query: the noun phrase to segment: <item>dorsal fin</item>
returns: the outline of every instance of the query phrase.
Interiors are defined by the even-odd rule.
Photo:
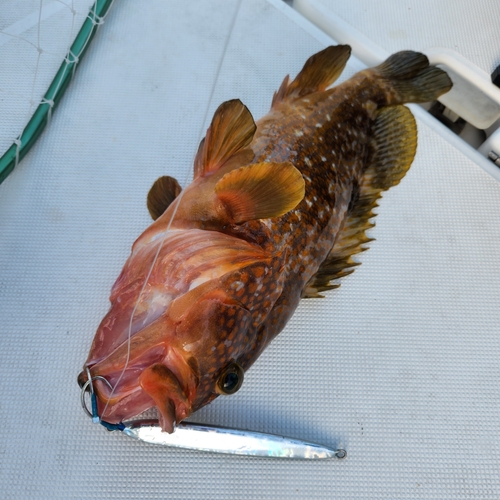
[[[178,182],[175,178],[168,176],[162,176],[155,181],[150,190],[147,197],[147,207],[151,217],[155,220],[160,217],[180,193],[182,189]]]
[[[330,46],[312,56],[307,60],[302,69],[293,82],[289,83],[289,76],[287,75],[283,81],[279,89],[274,95],[272,103],[272,108],[287,98],[293,99],[305,96],[314,92],[323,91],[337,80],[343,70],[351,52],[350,46],[346,45],[340,45],[336,46]]]
[[[223,102],[218,108],[215,113],[210,126],[207,131],[206,137],[201,141],[194,163],[194,179],[212,173],[222,166],[228,159],[236,153],[250,144],[256,129],[256,126],[252,116],[248,109],[244,106],[240,100],[237,99]]]
[[[306,285],[302,293],[302,297],[321,297],[320,292],[339,287],[340,284],[330,282],[353,272],[358,263],[353,260],[352,256],[366,250],[365,244],[374,240],[366,235],[366,231],[376,225],[369,220],[375,216],[373,211],[382,192],[399,183],[409,168],[415,155],[417,138],[415,121],[410,111],[405,106],[395,106],[381,109],[378,113],[372,129],[373,138],[368,153],[367,168],[359,185],[359,190],[353,190],[352,206],[348,210],[343,226],[331,251],[316,273]]]

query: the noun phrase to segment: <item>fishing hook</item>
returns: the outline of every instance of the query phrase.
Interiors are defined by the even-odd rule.
[[[81,388],[81,405],[87,415],[92,419],[94,423],[99,423],[105,427],[106,429],[111,431],[116,430],[123,430],[125,427],[124,423],[114,424],[104,421],[99,417],[97,407],[97,398],[94,390],[93,383],[96,380],[101,380],[112,390],[113,388],[110,382],[105,377],[99,376],[92,377],[90,373],[90,369],[86,367],[87,376],[88,378]],[[85,395],[88,391],[90,394],[92,411],[89,410],[85,401]]]

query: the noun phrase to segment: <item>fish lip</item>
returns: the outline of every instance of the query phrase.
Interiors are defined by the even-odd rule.
[[[167,410],[165,414],[157,404],[156,406],[160,425],[164,432],[173,433],[180,422],[189,417],[192,413],[192,405],[187,394],[178,378],[171,372],[181,390],[170,393],[167,397],[167,402],[166,406]]]
[[[173,370],[164,361],[151,365],[143,371],[139,377],[139,384],[143,391],[151,397],[159,413],[161,428],[167,432],[173,432],[176,424],[189,416],[192,412],[192,405],[187,393],[187,387],[181,381]]]
[[[159,412],[159,422],[163,432],[166,432],[170,434],[174,432],[177,424],[176,408],[175,403],[169,398],[166,406],[168,410],[168,416],[161,412]]]

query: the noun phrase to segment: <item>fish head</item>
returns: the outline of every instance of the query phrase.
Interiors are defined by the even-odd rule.
[[[157,407],[162,429],[171,433],[178,423],[220,395],[234,394],[242,385],[244,374],[241,367],[249,345],[245,340],[250,324],[250,313],[228,291],[232,288],[218,279],[206,281],[171,300],[158,298],[159,291],[154,292],[157,275],[153,272],[134,315],[134,321],[130,323],[131,309],[136,299],[127,301],[127,287],[120,288],[110,310],[98,328],[86,366],[78,378],[81,386],[87,381],[87,367],[93,379],[93,388],[96,394],[98,414],[103,421],[117,423],[131,419],[149,408]],[[164,310],[156,316],[154,304],[161,304]],[[233,252],[242,253],[238,246]]]
[[[243,366],[252,347],[248,341],[248,333],[251,322],[251,313],[228,294],[224,286],[217,280],[199,286],[173,302],[168,315],[176,324],[176,338],[181,340],[176,346],[176,351],[181,354],[196,376],[196,383],[191,392],[186,395],[189,401],[191,413],[209,403],[220,395],[227,396],[235,394],[242,386],[244,379]],[[184,387],[188,379],[186,373],[180,384]]]
[[[192,405],[199,379],[198,367],[195,359],[191,356],[185,356],[181,349],[171,339],[175,334],[175,325],[165,317],[159,317],[149,325],[140,330],[124,341],[116,348],[101,358],[97,358],[99,351],[95,348],[90,352],[96,356],[87,361],[85,369],[79,374],[78,381],[81,387],[87,382],[89,372],[92,378],[92,387],[97,397],[97,413],[102,420],[111,423],[117,423],[129,420],[155,405],[158,410],[162,428],[168,432],[173,432],[176,423],[192,414]],[[114,311],[113,306],[97,332],[104,331]]]

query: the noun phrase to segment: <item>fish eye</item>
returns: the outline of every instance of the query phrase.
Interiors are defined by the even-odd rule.
[[[223,395],[231,395],[235,393],[239,390],[242,385],[244,377],[244,372],[241,366],[237,362],[232,362],[225,368],[217,380],[216,387],[216,392]]]

